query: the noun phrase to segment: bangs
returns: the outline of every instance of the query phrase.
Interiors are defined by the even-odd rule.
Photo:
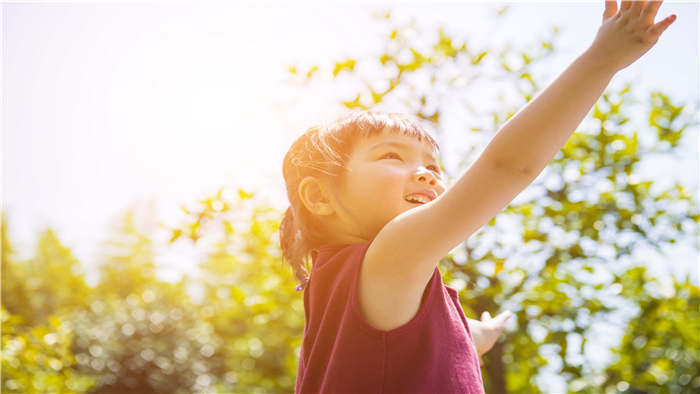
[[[323,129],[326,136],[320,136],[334,138],[337,142],[344,141],[342,152],[351,152],[355,142],[360,138],[366,138],[380,135],[385,132],[417,139],[420,143],[427,142],[435,152],[440,152],[439,146],[435,140],[426,129],[419,124],[418,121],[407,115],[400,113],[393,113],[366,111],[357,111],[343,117]]]
[[[307,175],[319,175],[334,178],[344,173],[345,166],[358,141],[385,133],[406,136],[417,140],[422,143],[428,143],[439,158],[439,145],[426,129],[422,127],[417,119],[407,114],[369,111],[364,110],[352,112],[331,122],[310,128],[292,144],[283,161],[283,176],[289,180],[293,178],[297,180]]]

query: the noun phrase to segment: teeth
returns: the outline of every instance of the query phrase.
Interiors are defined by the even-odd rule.
[[[430,199],[428,197],[421,195],[417,194],[413,194],[406,197],[406,200],[412,202],[414,202],[410,200],[414,200],[421,203],[426,203],[430,202]]]

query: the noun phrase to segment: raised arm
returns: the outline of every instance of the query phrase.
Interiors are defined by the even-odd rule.
[[[565,143],[602,93],[616,71],[601,62],[594,53],[589,50],[577,57],[573,63],[544,90],[539,92],[531,101],[504,124],[485,150],[484,155],[488,152],[501,168],[511,168],[516,173],[528,176],[528,183],[536,178]]]
[[[600,96],[616,72],[629,65],[650,49],[657,41],[662,32],[676,19],[674,14],[657,23],[653,23],[657,11],[662,2],[623,1],[618,13],[616,1],[606,1],[602,24],[593,43],[544,90],[540,92],[524,107],[504,124],[485,150],[502,166],[523,174],[533,181],[565,143]]]
[[[418,310],[423,292],[441,258],[451,251],[496,215],[531,183],[563,145],[600,95],[614,74],[631,63],[653,46],[661,33],[674,19],[668,18],[653,26],[653,19],[661,2],[652,2],[643,8],[643,2],[623,2],[619,14],[615,1],[606,3],[603,22],[592,45],[569,66],[556,80],[506,123],[473,164],[441,195],[429,202],[399,214],[381,229],[367,250],[360,274],[358,290],[361,311],[377,328],[389,330],[408,322]]]

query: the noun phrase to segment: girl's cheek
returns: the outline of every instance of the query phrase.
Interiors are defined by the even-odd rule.
[[[372,177],[379,178],[383,180],[397,180],[401,178],[406,176],[405,171],[398,166],[391,166],[387,165],[385,166],[381,166],[378,168],[374,168],[370,173]]]
[[[363,170],[358,178],[361,182],[365,182],[370,179],[373,179],[376,186],[380,187],[392,185],[403,188],[407,179],[410,179],[410,173],[406,168],[399,165],[392,165],[387,163],[382,165],[371,166]]]

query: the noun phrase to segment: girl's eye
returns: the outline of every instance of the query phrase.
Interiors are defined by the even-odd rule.
[[[401,159],[401,157],[397,154],[394,152],[389,152],[379,157],[382,158],[389,156],[393,156],[399,159]]]
[[[392,156],[400,160],[401,160],[401,158],[397,153],[393,152],[388,152],[380,157],[380,159],[384,159],[383,158]],[[440,169],[436,166],[434,165],[430,165],[428,168],[438,174],[440,173]]]

